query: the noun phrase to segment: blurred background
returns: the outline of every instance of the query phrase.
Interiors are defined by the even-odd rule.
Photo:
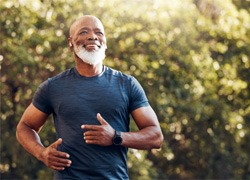
[[[76,18],[85,14],[91,14],[100,18],[104,25],[108,44],[107,57],[104,64],[128,74],[135,76],[143,86],[150,102],[158,116],[165,139],[161,150],[142,151],[130,149],[128,162],[130,178],[139,180],[160,179],[250,179],[250,6],[250,0],[120,0],[1,0],[0,7],[0,24],[1,102],[1,154],[0,171],[1,179],[52,179],[53,171],[26,152],[17,142],[15,135],[16,126],[25,108],[30,104],[35,91],[40,83],[66,69],[74,66],[73,57],[67,46],[68,31],[71,24]],[[40,134],[42,141],[45,146],[56,140],[52,117],[50,117]],[[131,120],[131,130],[136,130],[135,124]]]

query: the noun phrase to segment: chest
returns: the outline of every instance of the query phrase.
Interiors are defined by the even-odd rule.
[[[111,120],[121,114],[125,114],[126,117],[128,113],[129,99],[129,94],[127,88],[122,84],[118,82],[102,82],[78,81],[65,83],[61,86],[51,90],[53,90],[54,94],[51,98],[55,116],[61,120],[66,121],[72,121],[73,118],[75,122],[93,124],[98,123],[96,120],[96,114],[101,113],[103,117]]]

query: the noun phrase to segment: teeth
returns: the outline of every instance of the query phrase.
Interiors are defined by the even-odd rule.
[[[96,44],[90,44],[86,45],[83,45],[84,48],[88,47],[91,48],[100,48],[100,46]]]
[[[99,46],[94,44],[90,44],[88,45],[83,45],[84,48],[89,47],[99,47]]]

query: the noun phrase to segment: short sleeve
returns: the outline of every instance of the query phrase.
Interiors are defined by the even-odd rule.
[[[138,81],[133,77],[131,79],[130,94],[130,99],[129,97],[130,104],[129,113],[130,111],[130,113],[136,109],[142,107],[149,106],[148,100],[144,91],[142,87]]]
[[[49,98],[49,87],[48,89],[49,84],[49,80],[47,80],[41,84],[40,85],[36,91],[32,101],[33,105],[41,111],[47,114],[51,114],[53,110],[52,109],[51,104]]]

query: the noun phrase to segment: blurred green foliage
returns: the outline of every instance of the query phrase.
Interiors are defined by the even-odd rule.
[[[68,28],[74,19],[84,14],[92,14],[100,18],[104,24],[108,43],[107,57],[104,63],[109,66],[134,76],[140,81],[146,92],[150,102],[157,114],[165,137],[165,141],[161,150],[142,151],[130,149],[129,154],[129,174],[132,179],[250,179],[250,64],[250,0],[171,0],[167,1],[163,0],[83,0],[39,0],[2,0],[0,4],[0,23],[1,103],[1,158],[0,167],[1,179],[52,179],[53,172],[25,151],[17,142],[15,136],[15,128],[24,110],[29,104],[38,85],[48,78],[74,65],[74,61],[70,52],[67,47]],[[46,146],[55,140],[55,132],[51,117],[40,134],[43,142]],[[131,122],[131,129],[136,130],[135,124]]]

